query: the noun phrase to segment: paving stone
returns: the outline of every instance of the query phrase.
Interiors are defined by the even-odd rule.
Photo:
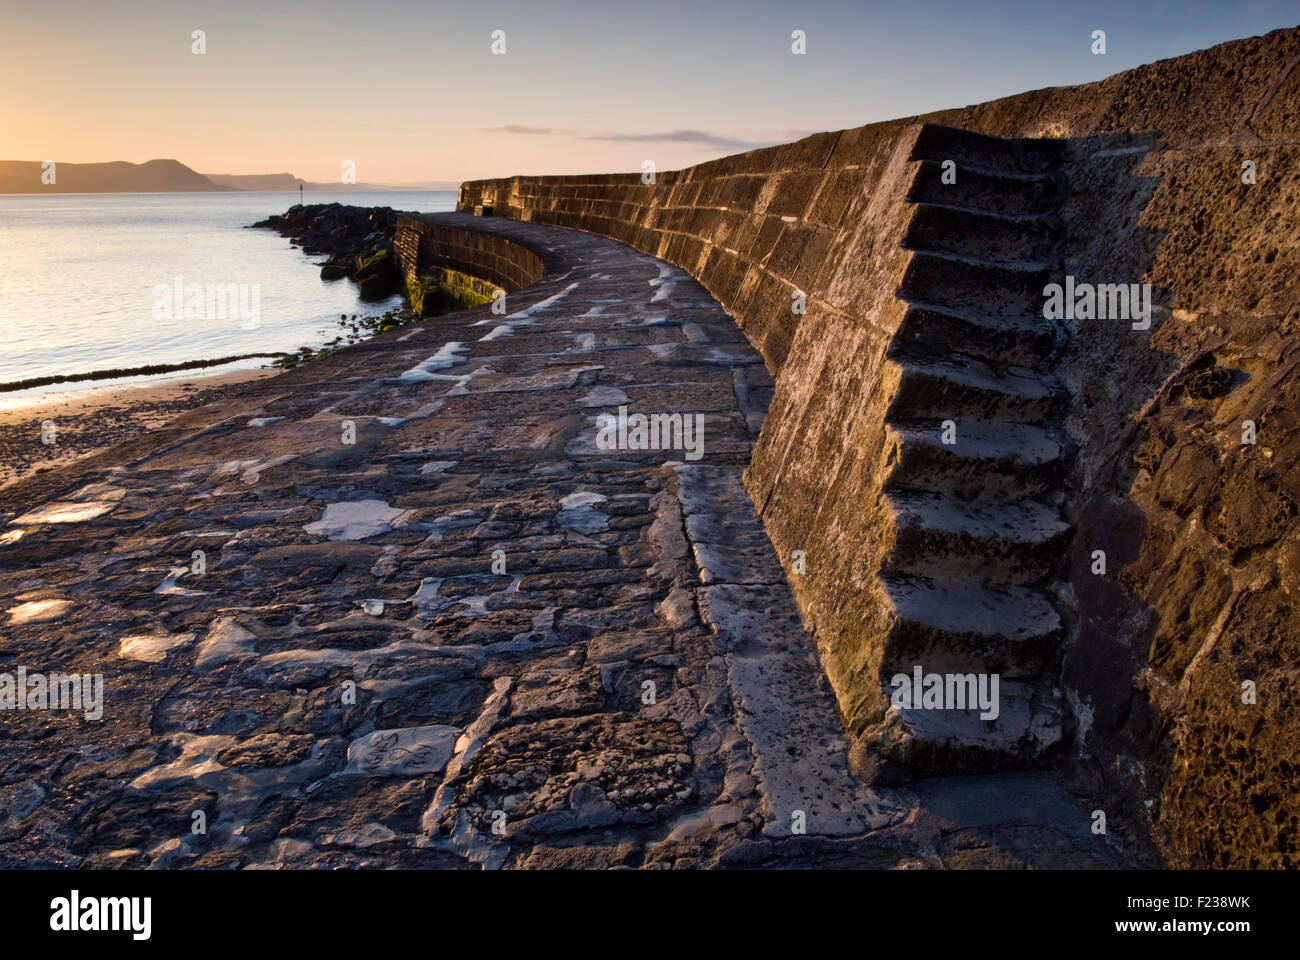
[[[455,727],[440,725],[423,726],[377,731],[354,741],[348,748],[348,764],[343,772],[375,776],[407,776],[440,772],[451,757],[454,744],[459,732]]]

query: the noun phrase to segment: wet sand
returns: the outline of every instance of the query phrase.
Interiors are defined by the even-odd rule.
[[[163,425],[182,412],[238,394],[245,385],[281,372],[274,369],[245,369],[209,374],[200,371],[123,385],[22,396],[0,396],[0,488],[35,473],[110,447]],[[54,423],[54,444],[42,443],[43,426],[48,422]]]

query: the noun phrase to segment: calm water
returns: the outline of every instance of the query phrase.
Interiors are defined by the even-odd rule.
[[[306,256],[273,231],[242,229],[246,225],[287,209],[298,197],[285,193],[220,193],[214,194],[0,195],[0,384],[53,374],[68,374],[317,346],[337,336],[339,315],[378,313],[400,301],[362,304],[351,281],[322,282],[312,264],[325,258]],[[184,285],[245,285],[247,307],[257,289],[257,325],[238,316],[184,316],[183,304],[174,305],[178,319],[160,319],[160,284],[173,288],[179,276]],[[335,202],[427,212],[454,210],[455,191],[337,193],[307,197],[307,202]],[[58,386],[59,390],[102,387],[103,381]]]

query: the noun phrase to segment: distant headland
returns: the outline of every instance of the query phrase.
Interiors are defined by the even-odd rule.
[[[0,161],[0,194],[63,193],[244,192],[287,192],[297,190],[299,186],[311,191],[432,190],[457,189],[459,181],[431,181],[408,184],[338,183],[307,181],[288,173],[241,175],[200,173],[174,159],[157,159],[138,164],[122,161],[94,163],[73,163],[42,161]]]

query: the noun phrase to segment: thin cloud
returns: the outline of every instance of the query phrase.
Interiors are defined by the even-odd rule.
[[[745,140],[705,131],[685,129],[648,133],[629,133],[613,131],[590,132],[584,133],[565,129],[514,124],[483,128],[483,132],[534,135],[540,134],[571,137],[592,141],[632,143],[670,143],[695,145],[702,149],[740,152],[796,140],[808,135],[806,131],[789,130],[773,133],[769,138],[761,140]]]
[[[583,139],[618,142],[658,142],[695,144],[706,148],[736,150],[747,150],[766,145],[773,141],[754,142],[737,139],[699,130],[677,130],[646,134],[637,134],[609,132],[586,135]]]
[[[523,134],[560,134],[565,132],[553,128],[511,124],[502,126],[487,128],[483,128],[483,132],[498,133]]]

